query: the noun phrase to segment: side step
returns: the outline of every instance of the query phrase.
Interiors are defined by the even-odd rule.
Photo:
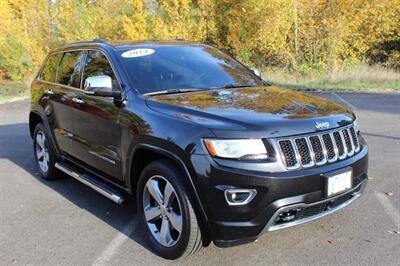
[[[90,187],[104,196],[118,204],[122,204],[125,200],[122,194],[115,189],[111,187],[111,185],[96,179],[86,174],[80,173],[71,166],[66,163],[61,162],[57,162],[55,165],[56,168],[76,179],[82,183]]]

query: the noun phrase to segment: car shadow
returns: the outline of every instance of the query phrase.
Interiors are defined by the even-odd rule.
[[[27,172],[31,178],[37,179],[40,183],[52,189],[79,208],[87,211],[120,232],[150,251],[151,250],[145,240],[145,236],[137,218],[135,204],[132,198],[128,197],[126,201],[121,205],[116,204],[73,178],[60,172],[60,179],[52,180],[48,181],[41,178],[33,156],[32,140],[29,133],[29,127],[27,123],[0,125],[0,159],[5,159],[10,161]],[[127,224],[134,227],[127,230]]]

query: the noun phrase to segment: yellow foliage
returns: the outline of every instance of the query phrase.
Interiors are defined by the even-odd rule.
[[[122,21],[122,25],[124,33],[127,38],[131,40],[143,40],[148,38],[148,33],[146,25],[146,20],[148,15],[146,10],[144,8],[144,3],[140,0],[132,0],[132,10],[133,14],[130,16],[124,15]]]
[[[40,0],[0,0],[0,77],[20,79],[37,69],[50,49],[68,42],[97,38],[116,40],[170,39],[180,37],[190,40],[214,44],[233,54],[248,65],[271,65],[303,71],[310,69],[318,69],[322,71],[333,71],[343,64],[372,60],[372,54],[382,52],[387,58],[386,62],[394,66],[400,66],[398,61],[400,48],[400,0],[207,0],[64,0],[60,1]]]

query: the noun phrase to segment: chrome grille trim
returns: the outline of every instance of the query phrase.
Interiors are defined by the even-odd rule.
[[[350,130],[351,136],[352,139],[355,146],[355,152],[357,153],[360,149],[360,145],[358,137],[358,133],[355,131],[354,127],[352,127],[348,130]]]
[[[339,152],[338,147],[336,143],[335,139],[333,135],[333,132],[330,132],[329,134],[331,138],[334,148],[335,155],[336,155],[334,160],[330,161],[332,162],[336,162],[335,161],[339,160]]]
[[[309,143],[306,138],[298,138],[294,139],[295,148],[297,149],[298,155],[299,155],[298,160],[301,164],[302,167],[306,168],[314,166],[315,162],[314,164],[313,154],[311,152],[311,148]],[[304,140],[306,144],[307,149],[310,159],[311,160],[307,163],[303,163],[302,156],[299,150],[299,146],[296,141],[298,140]]]
[[[296,157],[297,164],[294,166],[292,166],[297,168],[300,167],[299,160],[300,162],[300,156],[296,146],[293,139],[290,139],[290,144],[292,145],[295,155],[295,159]]]
[[[318,135],[320,143],[321,143],[322,151],[324,158],[320,163],[322,166],[322,164],[326,164],[328,159],[326,147],[322,138],[322,135]]]
[[[338,156],[337,155],[337,146],[336,148],[335,143],[333,137],[331,133],[324,133],[326,134],[322,134],[322,138],[325,145],[325,147],[327,151],[327,158],[329,163],[337,161]],[[326,146],[326,143],[324,139],[324,136],[327,136],[329,139],[331,145],[333,149],[333,154],[334,154],[332,158],[329,158],[328,149]]]
[[[306,141],[308,145],[310,152],[313,163],[314,165],[315,163],[315,155],[310,142],[309,138],[305,138]]]
[[[284,163],[285,167],[289,170],[300,168],[299,158],[297,155],[297,150],[293,144],[293,140],[291,139],[284,139],[286,140],[282,140],[278,141],[280,152],[282,160]],[[288,165],[287,157],[291,157],[294,155],[292,154],[285,154],[285,153],[282,147],[282,143],[285,143],[286,145],[286,142],[289,142],[289,144],[294,153],[295,160],[296,160],[295,164],[291,165]]]
[[[277,147],[279,147],[278,152],[286,169],[291,170],[302,168],[306,168],[323,165],[345,159],[346,158],[351,157],[359,152],[361,148],[359,142],[358,135],[355,131],[352,125],[347,126],[327,131],[323,131],[319,132],[300,136],[286,137],[274,140],[278,144]],[[343,154],[339,154],[339,144],[343,145]],[[333,149],[335,156],[333,156],[331,145],[333,145]],[[288,157],[290,160],[290,165],[286,162]],[[291,146],[288,148],[286,145],[283,149],[282,144]],[[337,141],[334,135],[336,133]],[[328,151],[327,145],[329,148],[329,154]],[[303,144],[305,140],[306,145]],[[343,143],[337,143],[341,141]]]
[[[349,128],[347,129],[346,130],[346,131],[349,137],[352,148],[352,154],[348,156],[354,155],[355,151],[355,146],[351,133],[350,128]]]
[[[345,139],[343,135],[343,131],[341,130],[340,129],[339,134],[341,138],[342,143],[344,151],[344,156],[343,154],[342,159],[346,158],[348,155],[347,145]]]

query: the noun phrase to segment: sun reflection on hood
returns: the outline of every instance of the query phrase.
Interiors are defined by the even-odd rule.
[[[206,111],[229,111],[224,114],[234,113],[240,111],[251,114],[252,113],[274,114],[282,118],[291,119],[298,119],[337,114],[351,114],[351,110],[341,105],[307,94],[291,90],[271,86],[269,87],[252,87],[237,89],[226,89],[205,91],[181,94],[169,95],[159,95],[151,97],[151,99],[160,102],[171,105]]]

